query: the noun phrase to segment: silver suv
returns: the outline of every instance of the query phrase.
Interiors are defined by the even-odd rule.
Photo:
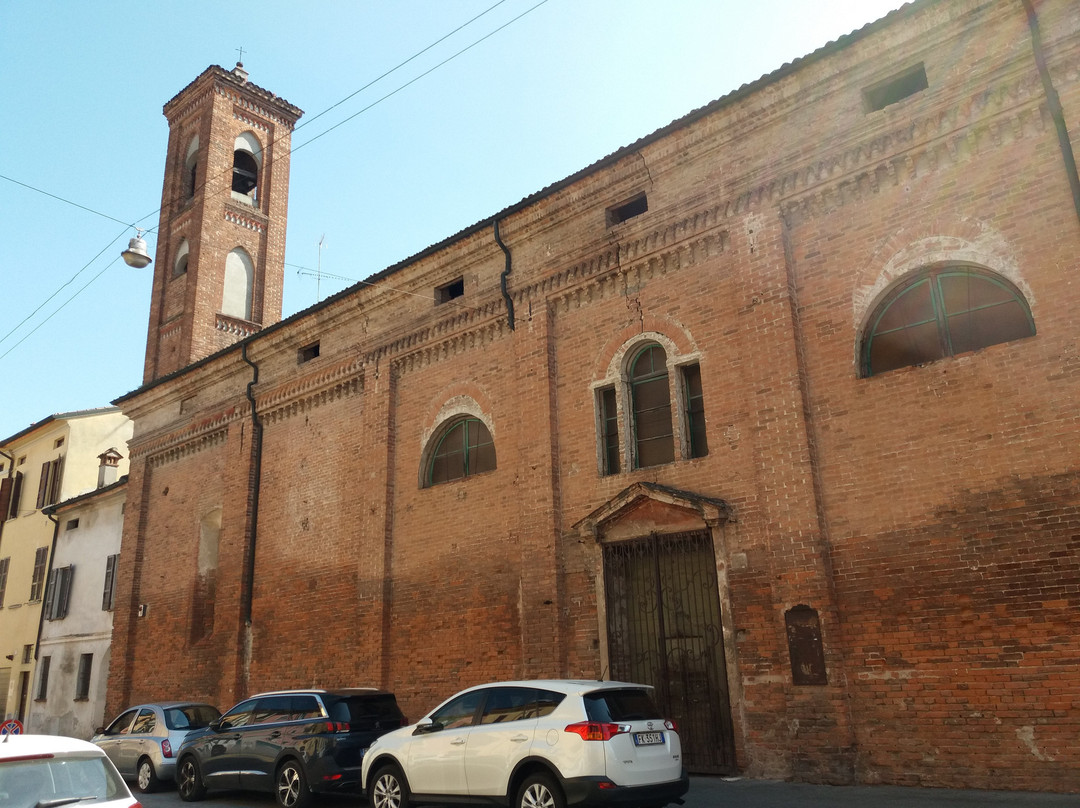
[[[464,802],[493,802],[518,808],[554,808],[609,805],[662,806],[680,799],[690,785],[681,761],[681,745],[675,724],[662,716],[653,703],[650,686],[620,682],[541,680],[497,683],[470,688],[449,699],[417,723],[379,737],[366,752],[360,776],[373,808],[404,808],[415,803]]]

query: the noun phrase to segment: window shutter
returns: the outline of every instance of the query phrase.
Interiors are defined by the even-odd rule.
[[[52,461],[47,499],[46,505],[54,504],[60,500],[60,487],[63,458],[61,457]]]
[[[45,592],[44,603],[44,607],[45,619],[50,620],[55,619],[54,596],[56,589],[56,581],[58,576],[59,570],[54,570],[49,573]]]
[[[102,610],[109,611],[113,609],[114,605],[114,597],[115,577],[118,555],[113,554],[107,558],[102,604]]]
[[[47,462],[42,465],[36,504],[36,508],[39,510],[45,506],[49,482],[51,475],[51,462]]]
[[[55,616],[54,619],[62,619],[66,617],[68,610],[71,589],[73,581],[74,568],[72,564],[59,570],[60,574],[58,581],[59,587],[54,612]]]

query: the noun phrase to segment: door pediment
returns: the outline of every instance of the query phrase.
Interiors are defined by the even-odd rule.
[[[590,537],[599,542],[608,542],[640,537],[651,534],[663,534],[701,530],[731,520],[730,506],[722,500],[649,482],[639,482],[630,486],[592,512],[573,526],[581,535]]]

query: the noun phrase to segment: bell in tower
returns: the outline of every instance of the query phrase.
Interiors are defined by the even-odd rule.
[[[281,319],[291,134],[303,111],[248,81],[248,74],[239,62],[232,72],[212,65],[164,106],[169,135],[157,245],[143,382],[148,383],[210,355]]]

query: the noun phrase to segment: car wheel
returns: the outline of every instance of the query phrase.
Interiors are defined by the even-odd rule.
[[[156,775],[152,761],[148,757],[143,757],[138,760],[136,775],[136,786],[138,791],[142,793],[150,793],[157,790],[160,783],[159,779]]]
[[[549,775],[541,773],[537,773],[528,776],[523,782],[518,792],[515,808],[566,808],[565,800],[561,790]]]
[[[200,768],[195,757],[190,755],[179,761],[176,777],[178,793],[183,801],[197,801],[203,799],[206,793],[206,789],[202,780]]]
[[[410,794],[408,786],[400,769],[393,765],[385,765],[375,773],[370,790],[372,808],[407,808],[410,804]]]
[[[284,808],[304,808],[311,803],[311,797],[302,768],[299,762],[295,760],[287,760],[278,770],[275,786],[275,794],[278,805]]]

